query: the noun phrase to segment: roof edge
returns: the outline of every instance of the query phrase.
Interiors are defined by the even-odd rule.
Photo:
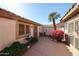
[[[76,3],[75,2],[72,6],[67,12],[61,19],[60,22],[64,22],[65,20],[68,16],[69,12],[72,12],[70,11],[77,5],[79,4]],[[70,14],[71,14],[72,13],[70,13]]]
[[[26,18],[18,15],[10,11],[6,10],[2,8],[0,8],[0,10],[1,10],[5,12],[6,12],[6,14],[14,16],[14,18],[12,17],[7,17],[5,18],[9,18],[12,19],[16,18],[16,17],[21,19],[21,21],[24,21],[29,22],[33,24],[42,26],[42,24],[36,22]],[[3,14],[3,17],[6,17],[4,15]]]

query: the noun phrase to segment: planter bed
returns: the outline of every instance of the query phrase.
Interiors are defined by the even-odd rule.
[[[4,48],[0,53],[0,56],[16,56],[21,54],[21,53],[29,48],[38,41],[38,39],[33,37],[34,38],[29,38],[27,43],[23,44],[19,42],[15,42],[9,47]]]

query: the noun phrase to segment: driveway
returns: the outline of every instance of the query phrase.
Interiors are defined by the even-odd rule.
[[[39,41],[29,49],[26,51],[25,52],[23,55],[24,56],[72,56],[71,51],[70,53],[65,44],[56,42],[54,41],[48,40],[50,39],[46,37],[42,37],[38,39],[40,40]]]

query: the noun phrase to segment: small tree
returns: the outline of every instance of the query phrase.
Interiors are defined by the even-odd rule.
[[[54,30],[56,30],[55,18],[56,19],[58,19],[60,16],[61,15],[56,12],[52,12],[54,13],[50,13],[48,16],[50,22],[54,21],[53,22]]]

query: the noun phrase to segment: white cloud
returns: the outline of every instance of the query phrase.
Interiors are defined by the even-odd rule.
[[[21,4],[19,3],[0,3],[0,7],[7,10],[17,14],[20,15],[22,15],[21,11],[22,12]]]

